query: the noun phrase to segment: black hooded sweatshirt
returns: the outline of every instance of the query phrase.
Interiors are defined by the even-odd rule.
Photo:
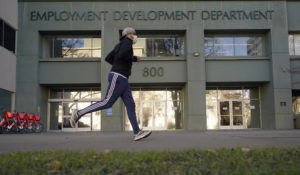
[[[135,56],[133,56],[133,51],[132,44],[133,44],[132,40],[124,36],[120,38],[120,41],[114,48],[107,56],[105,59],[106,61],[112,65],[111,71],[119,73],[127,77],[128,79],[131,74],[132,62],[136,62],[137,61],[137,57]]]

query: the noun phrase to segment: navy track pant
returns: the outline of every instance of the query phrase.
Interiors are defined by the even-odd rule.
[[[118,73],[113,72],[109,72],[108,79],[109,83],[105,98],[83,109],[78,111],[78,116],[82,116],[88,113],[92,113],[92,112],[109,108],[113,107],[112,106],[119,97],[121,97],[125,105],[131,125],[135,134],[140,130],[139,125],[138,127],[137,119],[135,111],[135,102],[134,102],[128,81],[128,79],[124,76]]]

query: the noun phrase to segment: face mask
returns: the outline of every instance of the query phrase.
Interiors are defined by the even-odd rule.
[[[133,42],[134,45],[136,43],[138,38],[137,35],[134,35]]]

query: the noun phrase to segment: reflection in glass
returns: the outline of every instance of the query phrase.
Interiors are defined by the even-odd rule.
[[[80,99],[84,99],[89,98],[87,99],[92,98],[92,96],[91,91],[81,91],[80,94]]]
[[[50,103],[50,130],[61,130],[62,128],[62,106],[60,102],[52,102],[54,103]]]
[[[62,89],[51,89],[50,92],[50,98],[53,99],[61,99],[62,97],[62,93],[63,95]]]
[[[182,123],[182,119],[183,105],[181,101],[167,101],[167,129],[181,129],[183,128]]]
[[[145,127],[152,127],[153,125],[152,126],[153,122],[153,106],[152,102],[143,102],[142,105],[142,126]]]
[[[85,58],[100,57],[101,55],[101,39],[99,38],[87,37],[64,37],[66,38],[62,37],[51,36],[53,37],[48,37],[46,38],[46,42],[44,45],[44,51],[46,51],[50,53],[50,54],[45,53],[44,56],[50,55],[51,58]]]
[[[92,38],[74,38],[73,41],[73,58],[77,58],[92,57],[91,46],[92,42]]]
[[[216,36],[212,36],[210,37],[205,37],[205,56],[263,56],[263,38],[259,36],[253,37],[245,36],[241,36],[237,37],[231,36],[226,37],[220,36],[221,37]]]
[[[91,128],[91,114],[86,114],[85,116],[81,117],[77,124],[78,126],[78,128]]]
[[[160,57],[179,56],[184,56],[184,41],[183,37],[172,36],[160,37],[154,37],[148,36],[150,37],[139,37],[138,41],[134,46],[133,44],[134,55],[142,57]]]
[[[60,130],[64,128],[67,130],[72,130],[70,125],[69,120],[72,114],[73,109],[82,109],[88,106],[92,103],[91,99],[99,98],[100,100],[101,95],[100,91],[93,89],[84,90],[68,89],[50,89],[50,99],[58,101],[61,99],[61,102],[50,102],[50,130]],[[79,120],[78,125],[73,129],[77,130],[77,128],[84,128],[84,130],[100,130],[101,126],[101,112],[97,111],[86,115]],[[83,103],[81,100],[88,101]],[[76,99],[76,102],[73,101]]]
[[[70,119],[72,115],[72,111],[75,109],[77,109],[76,103],[74,102],[68,102],[64,103],[61,104],[63,104],[62,108],[63,106],[63,128],[72,128],[70,124],[69,119]]]
[[[155,102],[154,105],[154,126],[160,128],[164,128],[165,124],[166,116],[166,102]]]
[[[294,39],[294,35],[289,35],[289,55],[295,55]]]
[[[206,50],[206,56],[232,56],[234,55],[234,51],[233,38],[231,37],[217,37],[219,38],[211,37],[204,38],[206,39],[204,40],[208,42],[205,44]]]
[[[300,55],[300,34],[296,34],[298,35],[294,35],[294,46],[295,48],[294,47],[295,51],[295,55]]]
[[[219,96],[220,100],[233,99],[243,99],[244,95],[245,94],[243,90],[219,90],[218,93],[219,91]]]
[[[64,99],[80,99],[80,91],[73,90],[69,89],[66,89],[64,92]]]
[[[292,100],[293,110],[293,114],[296,115],[300,115],[300,96],[293,96]]]
[[[166,91],[141,91],[141,99],[146,100],[166,100]]]
[[[239,126],[243,125],[247,128],[260,128],[260,115],[259,92],[259,88],[255,88],[251,89],[229,90],[206,90],[206,105],[207,125],[207,129],[219,129],[219,121],[221,126],[230,123],[230,115],[232,115],[233,125]],[[228,108],[228,102],[230,107],[230,103],[232,103],[232,107]],[[244,121],[242,120],[244,115]],[[225,104],[222,102],[226,102]]]
[[[101,98],[101,94],[100,91],[92,91],[91,94],[92,98]]]
[[[97,112],[93,112],[92,115],[92,130],[95,131],[100,131],[101,125],[101,111],[95,111]]]
[[[140,91],[132,90],[132,94],[135,101],[137,118],[138,122],[141,127],[150,127],[150,129],[181,129],[184,127],[182,126],[183,120],[182,118],[183,112],[182,92],[179,90],[166,90]],[[125,130],[132,130],[129,120],[128,121],[127,111],[125,111]]]
[[[233,117],[233,125],[243,125],[242,106],[242,102],[238,101],[232,101],[232,105]]]

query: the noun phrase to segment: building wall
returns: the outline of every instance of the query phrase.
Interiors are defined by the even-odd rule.
[[[102,59],[107,55],[119,40],[119,32],[125,27],[130,26],[138,30],[162,30],[166,31],[171,30],[184,31],[186,40],[186,57],[182,60],[150,60],[134,63],[130,83],[156,84],[162,84],[167,85],[171,83],[183,84],[185,104],[184,128],[188,130],[206,130],[206,107],[205,92],[207,83],[233,83],[242,85],[246,83],[261,84],[261,112],[262,120],[261,127],[265,129],[288,129],[293,127],[292,111],[291,105],[292,101],[291,96],[291,75],[281,70],[289,70],[291,66],[290,62],[288,44],[288,36],[289,30],[300,30],[296,18],[298,2],[272,1],[193,1],[186,2],[176,1],[155,1],[113,2],[103,1],[83,2],[35,2],[19,1],[19,21],[20,31],[18,36],[19,41],[17,76],[17,110],[37,112],[46,116],[47,110],[47,86],[71,84],[75,85],[92,84],[101,84],[102,92],[107,86],[107,75],[110,69],[110,65],[102,60],[87,60],[81,63],[74,60],[63,62],[57,60],[47,61],[42,61],[41,31],[53,31],[100,30],[102,40]],[[266,54],[265,58],[231,59],[209,59],[204,57],[204,36],[207,31],[216,32],[253,33],[257,32],[262,33],[266,36]],[[192,10],[196,11],[194,19],[172,20],[113,20],[112,11],[152,11],[185,11]],[[217,20],[211,19],[205,20],[201,19],[199,11],[209,11],[218,10],[222,11],[239,10],[251,11],[257,9],[262,11],[273,10],[272,19],[248,20]],[[106,20],[53,20],[31,20],[31,13],[35,11],[43,12],[48,11],[75,11],[82,12],[89,11],[108,11]],[[113,115],[106,118],[106,111],[102,111],[101,126],[102,130],[123,130],[123,107],[120,99],[113,107]],[[165,71],[164,77],[143,77],[141,70],[146,67],[163,67]],[[285,102],[286,106],[280,106],[281,102]],[[193,53],[200,53],[199,57]]]
[[[1,111],[2,113],[2,109],[10,110],[14,110],[14,94],[16,91],[16,54],[13,53],[1,46],[0,47],[0,92],[1,90],[0,97],[0,105]],[[12,27],[16,30],[18,29],[18,1],[16,0],[0,0],[0,17],[4,22]]]

